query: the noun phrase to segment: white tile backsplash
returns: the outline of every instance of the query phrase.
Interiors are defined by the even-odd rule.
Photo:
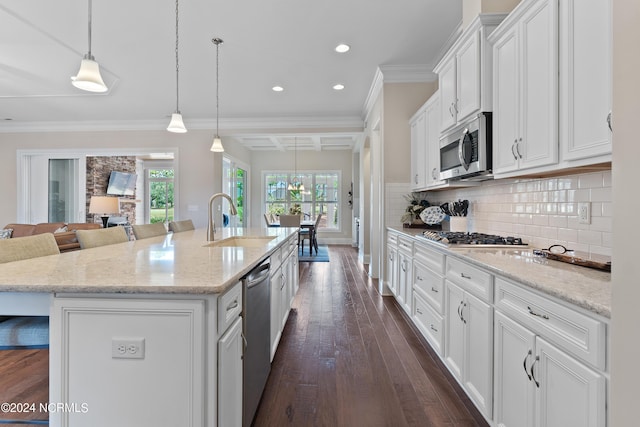
[[[504,235],[508,234],[520,237],[534,247],[547,247],[552,244],[560,243],[572,249],[603,255],[611,255],[612,243],[611,235],[613,214],[612,208],[611,171],[606,171],[549,178],[525,179],[504,179],[484,182],[478,187],[429,192],[427,198],[431,204],[440,204],[451,200],[468,199],[470,203],[469,216],[470,231],[499,234]],[[592,202],[592,213],[591,224],[579,224],[577,216],[577,207],[579,202]],[[402,190],[397,184],[387,184],[387,195]],[[407,194],[407,184],[403,194]],[[404,205],[400,209],[401,216]],[[392,210],[387,206],[388,213]]]

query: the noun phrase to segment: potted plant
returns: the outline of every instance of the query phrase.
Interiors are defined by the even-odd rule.
[[[408,204],[401,218],[401,222],[404,224],[421,224],[423,223],[420,217],[420,213],[426,208],[430,206],[430,205],[426,198],[426,193],[417,192],[413,192],[410,194],[405,196],[406,201],[407,199]]]

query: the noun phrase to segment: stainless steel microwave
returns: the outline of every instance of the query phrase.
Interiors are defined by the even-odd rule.
[[[457,127],[440,139],[440,179],[445,180],[474,178],[479,179],[486,179],[490,178],[492,171],[492,114],[488,112],[483,112],[467,122]]]

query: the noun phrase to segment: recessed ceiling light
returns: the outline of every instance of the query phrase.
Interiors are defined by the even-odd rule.
[[[277,92],[281,92],[285,89],[283,87],[279,86],[274,86],[272,89],[273,91]]]
[[[346,44],[340,44],[336,46],[335,51],[339,53],[345,53],[349,51],[350,50],[350,46]]]
[[[333,87],[334,90],[338,91],[343,90],[345,86],[342,84],[335,84]]]

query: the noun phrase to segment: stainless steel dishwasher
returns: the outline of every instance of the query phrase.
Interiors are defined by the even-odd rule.
[[[243,280],[243,296],[244,304],[243,329],[245,340],[245,349],[243,357],[243,426],[247,427],[251,425],[261,398],[270,370],[270,261],[266,260],[247,275]]]

